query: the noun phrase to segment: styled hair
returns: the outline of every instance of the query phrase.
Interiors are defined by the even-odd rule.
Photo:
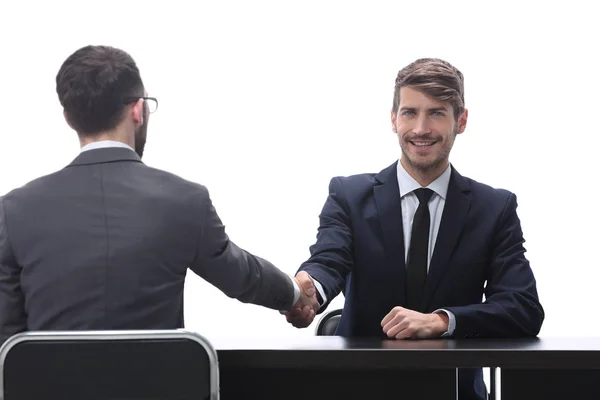
[[[464,78],[461,72],[455,67],[446,61],[434,58],[423,58],[415,61],[405,67],[399,71],[395,82],[395,86],[392,112],[397,113],[400,102],[400,89],[408,86],[431,96],[442,102],[446,102],[452,105],[456,121],[465,109],[464,94]]]
[[[56,77],[56,90],[67,119],[72,128],[81,136],[95,136],[101,132],[113,129],[121,122],[127,104],[133,102],[135,98],[144,96],[144,88],[138,67],[133,59],[129,54],[122,50],[108,46],[93,46],[89,45],[77,50],[64,61]]]

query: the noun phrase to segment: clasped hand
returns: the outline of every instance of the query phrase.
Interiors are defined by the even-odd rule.
[[[404,339],[422,339],[439,338],[448,328],[448,316],[443,313],[425,314],[398,306],[392,309],[384,318],[381,323],[384,332],[389,338]],[[316,294],[316,288],[312,279],[308,273],[301,271],[294,278],[300,289],[300,295],[299,299],[289,312],[282,312],[286,317],[287,321],[297,328],[305,328],[311,324],[320,308]]]
[[[389,338],[404,339],[425,339],[438,338],[446,332],[448,328],[448,317],[445,313],[435,314],[425,314],[398,306],[392,309],[384,318],[381,323],[384,332]]]
[[[287,321],[297,328],[304,328],[309,326],[314,319],[320,307],[318,301],[316,294],[316,289],[313,281],[309,274],[301,270],[294,278],[300,289],[300,298],[289,312],[283,313],[286,317]]]

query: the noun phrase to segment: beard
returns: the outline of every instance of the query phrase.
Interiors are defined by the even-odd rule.
[[[435,140],[441,143],[442,148],[438,152],[432,159],[424,160],[420,160],[417,158],[412,158],[407,149],[409,145],[409,139],[400,139],[402,156],[411,168],[427,173],[432,170],[436,170],[443,163],[448,159],[456,137],[458,133],[458,129],[455,129],[453,133],[447,137],[444,142],[441,137],[433,137],[431,136],[418,138],[422,140]]]
[[[445,161],[448,155],[448,153],[438,155],[435,159],[428,161],[421,161],[413,159],[404,149],[402,149],[403,157],[406,161],[413,169],[422,171],[426,172],[437,169],[441,163]]]
[[[141,159],[142,158],[146,142],[148,124],[149,120],[149,112],[147,107],[144,103],[143,118],[143,122],[140,126],[135,132],[135,151]]]

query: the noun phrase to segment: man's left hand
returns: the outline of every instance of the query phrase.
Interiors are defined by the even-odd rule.
[[[435,314],[424,314],[398,306],[392,309],[385,317],[381,323],[384,332],[389,338],[404,339],[424,339],[439,338],[448,330],[448,317],[445,313]]]

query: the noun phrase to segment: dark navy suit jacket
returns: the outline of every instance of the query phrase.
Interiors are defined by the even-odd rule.
[[[453,338],[528,337],[538,335],[544,318],[544,312],[538,298],[535,279],[525,254],[524,240],[517,212],[516,195],[505,190],[495,189],[462,176],[452,167],[450,182],[435,247],[430,264],[423,301],[418,311],[428,313],[442,308],[451,312],[457,317]],[[327,299],[320,312],[326,309],[328,303],[343,290],[346,302],[336,334],[348,337],[385,337],[380,322],[393,307],[406,305],[406,272],[400,196],[397,178],[397,162],[377,174],[364,174],[347,177],[336,177],[331,180],[328,197],[321,213],[317,242],[311,248],[311,257],[300,267],[321,283]],[[460,399],[483,398],[484,389],[481,370],[463,370],[459,371]]]

